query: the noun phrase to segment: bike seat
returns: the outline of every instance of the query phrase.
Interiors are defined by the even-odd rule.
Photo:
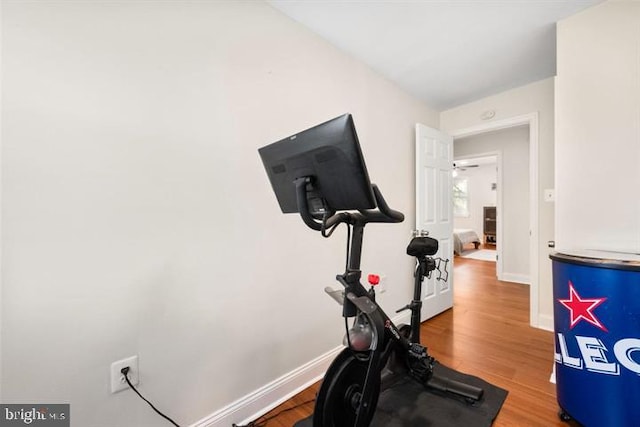
[[[439,245],[437,240],[433,238],[429,237],[414,237],[409,244],[407,248],[407,253],[408,255],[420,258],[422,257],[434,255],[437,253]]]

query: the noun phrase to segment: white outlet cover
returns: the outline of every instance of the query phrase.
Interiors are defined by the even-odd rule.
[[[139,377],[138,356],[136,355],[111,363],[110,375],[111,393],[115,393],[130,388],[121,372],[124,367],[129,366],[130,368],[128,375],[129,380],[133,386],[139,385]]]

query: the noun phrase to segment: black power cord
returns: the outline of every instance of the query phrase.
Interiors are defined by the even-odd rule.
[[[142,396],[134,386],[133,386],[128,377],[129,372],[130,368],[128,366],[121,369],[121,373],[123,374],[126,381],[130,388],[142,399],[151,406],[152,409],[157,413],[177,427],[181,427],[170,418],[161,412],[148,400]]]
[[[281,410],[281,411],[273,415],[263,419],[261,417],[254,421],[250,422],[247,424],[241,425],[233,423],[231,427],[262,427],[266,425],[269,421],[287,412],[300,407],[307,404],[315,401],[315,398],[300,403],[296,405],[286,409]]]

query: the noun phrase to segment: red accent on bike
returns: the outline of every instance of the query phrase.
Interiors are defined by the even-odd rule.
[[[375,274],[369,274],[368,277],[368,282],[373,286],[378,285],[380,282],[380,276]]]

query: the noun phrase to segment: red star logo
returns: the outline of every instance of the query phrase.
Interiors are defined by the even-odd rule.
[[[570,310],[571,319],[570,326],[571,330],[580,320],[584,320],[590,323],[604,331],[609,332],[606,328],[596,317],[593,312],[594,309],[608,299],[604,297],[602,298],[582,299],[575,290],[571,281],[569,281],[569,299],[557,299],[561,304]]]

